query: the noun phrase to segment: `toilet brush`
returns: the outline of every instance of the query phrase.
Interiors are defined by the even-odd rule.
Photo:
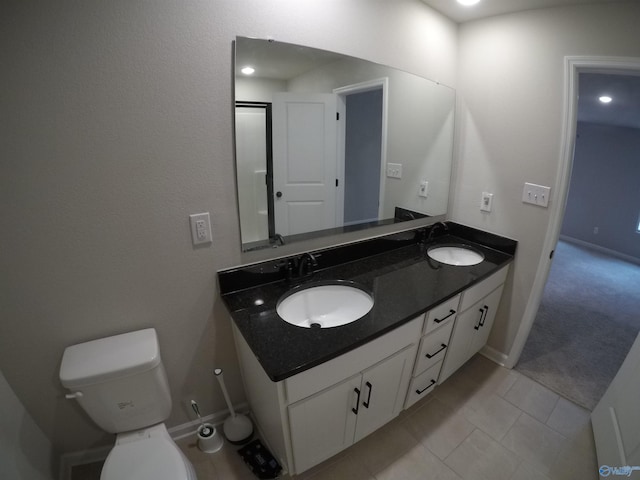
[[[223,445],[223,439],[212,424],[206,423],[202,419],[198,405],[196,401],[191,399],[191,406],[198,418],[200,425],[197,430],[197,443],[200,450],[206,453],[213,453],[219,451]]]
[[[216,368],[214,373],[219,383],[229,410],[232,415],[223,422],[223,432],[228,441],[234,444],[243,444],[249,441],[253,435],[253,426],[251,420],[245,415],[236,413],[232,405],[225,386],[222,369]]]
[[[209,426],[205,424],[200,414],[199,407],[196,401],[195,400],[191,400],[191,406],[194,411],[196,414],[200,423],[200,427],[198,428],[198,432],[202,434],[203,436],[207,437],[211,435],[212,430]]]

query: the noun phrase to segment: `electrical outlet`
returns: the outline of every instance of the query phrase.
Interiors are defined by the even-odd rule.
[[[483,192],[482,195],[480,209],[481,211],[490,212],[491,212],[492,208],[493,193]]]
[[[387,177],[401,179],[402,177],[402,164],[394,163],[387,163]]]
[[[190,215],[190,222],[193,246],[194,245],[212,242],[212,238],[209,212]]]
[[[423,179],[420,183],[418,195],[425,198],[428,196],[428,181]]]
[[[550,187],[548,187],[530,183],[525,183],[523,193],[522,200],[524,203],[528,203],[547,208],[550,194]]]

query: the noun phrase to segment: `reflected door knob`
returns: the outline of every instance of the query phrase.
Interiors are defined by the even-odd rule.
[[[281,198],[283,194],[282,193],[281,191],[277,191],[276,193],[276,197],[279,198]]]

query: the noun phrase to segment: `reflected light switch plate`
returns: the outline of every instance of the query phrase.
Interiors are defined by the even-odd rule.
[[[420,183],[418,195],[425,198],[428,196],[428,181],[423,179]]]
[[[491,212],[493,195],[492,193],[484,192],[483,191],[482,196],[480,210],[483,211],[487,212]]]

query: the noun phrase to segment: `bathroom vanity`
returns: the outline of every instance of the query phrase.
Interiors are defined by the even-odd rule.
[[[427,227],[311,253],[315,264],[300,265],[304,256],[295,256],[218,272],[222,297],[233,319],[233,328],[246,394],[259,430],[277,458],[294,474],[299,474],[357,442],[430,393],[486,344],[516,247],[515,241],[449,222],[448,230],[440,229],[440,236],[431,236]],[[353,282],[370,293],[374,301],[372,309],[360,319],[342,326],[327,328],[305,328],[285,322],[276,312],[278,302],[293,290],[337,280]],[[428,248],[443,246],[462,246],[480,255],[481,261],[475,265],[453,266],[429,258]]]

